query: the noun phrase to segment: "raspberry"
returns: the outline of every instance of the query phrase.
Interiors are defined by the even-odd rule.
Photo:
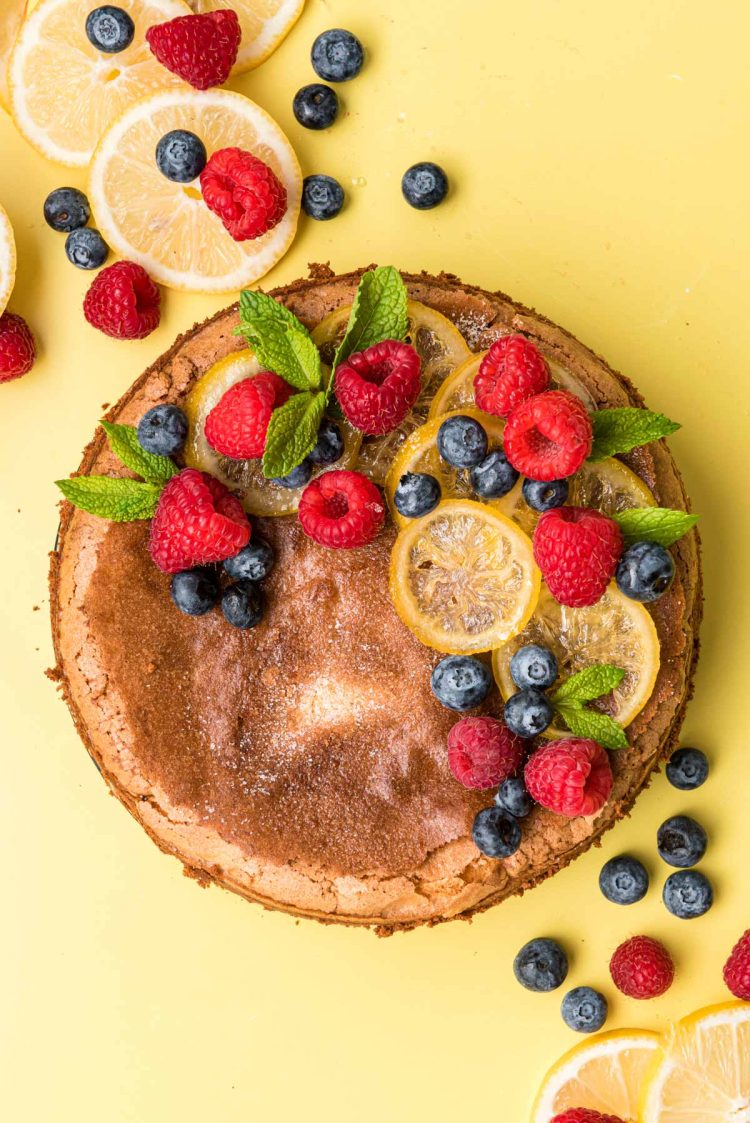
[[[522,335],[507,335],[494,342],[482,360],[474,380],[474,395],[477,406],[486,413],[505,417],[522,402],[546,390],[549,384],[549,369],[546,362],[534,345]]]
[[[581,1108],[569,1109],[555,1116],[550,1123],[624,1123],[620,1118],[610,1114],[603,1114],[593,1109]]]
[[[573,395],[563,390],[550,390],[527,399],[513,409],[508,418],[503,437],[504,448],[509,461],[516,470],[527,477],[539,481],[549,481],[565,478],[577,472],[591,452],[593,438],[591,420],[583,403]]]
[[[596,815],[609,798],[614,784],[608,756],[604,748],[593,740],[567,738],[552,741],[535,751],[527,762],[525,769],[526,787],[532,798],[545,808],[569,818]]]
[[[0,384],[20,377],[28,372],[33,366],[36,355],[36,349],[34,339],[28,326],[22,317],[14,313],[6,312],[0,315]]]
[[[725,965],[723,972],[724,982],[735,997],[750,1002],[750,929],[748,929],[734,947]]]
[[[454,776],[464,787],[481,790],[496,787],[517,771],[522,761],[524,750],[523,741],[508,730],[502,722],[489,716],[464,717],[452,727],[448,737],[448,762]]]
[[[301,496],[298,513],[302,528],[306,535],[321,545],[331,548],[350,548],[368,545],[376,536],[385,520],[385,509],[381,494],[375,485],[362,474],[346,470],[334,470],[323,474],[308,485]]]
[[[615,985],[626,996],[637,999],[648,999],[660,996],[668,990],[674,979],[674,964],[667,950],[658,940],[645,936],[636,936],[626,941],[617,948],[610,962],[610,972]]]
[[[221,9],[210,13],[181,16],[149,28],[146,32],[146,39],[153,54],[165,68],[181,77],[195,88],[202,90],[221,85],[227,80],[236,59],[241,37],[240,23],[235,10]]]
[[[561,507],[543,513],[533,534],[533,545],[535,558],[550,591],[559,603],[571,607],[582,607],[594,604],[601,598],[614,574],[623,549],[622,530],[616,522],[597,511],[582,507]]]
[[[292,388],[274,372],[262,372],[257,375],[240,381],[227,390],[215,407],[209,413],[204,424],[204,434],[211,447],[222,455],[239,460],[259,458],[263,455],[268,427],[273,411],[286,402],[292,393]]]
[[[235,555],[248,543],[251,535],[250,524],[239,500],[228,491],[226,487],[210,475],[188,467],[172,478],[162,492],[151,526],[149,548],[152,559],[159,569],[168,573],[175,573],[195,566],[219,562]]]
[[[346,417],[355,428],[368,435],[382,435],[396,428],[405,417],[418,397],[420,389],[420,360],[416,351],[410,345],[393,340],[387,340],[353,355],[337,369],[335,385],[337,398]]]
[[[158,327],[160,319],[160,292],[141,265],[131,261],[121,261],[102,270],[94,280],[85,296],[83,307],[86,319],[94,327],[117,339],[143,339]]]
[[[287,208],[287,190],[272,169],[257,157],[239,148],[226,148],[214,152],[199,177],[205,203],[220,219],[235,242],[259,238],[275,227],[282,220]]]

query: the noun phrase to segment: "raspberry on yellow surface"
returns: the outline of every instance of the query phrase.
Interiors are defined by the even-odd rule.
[[[14,286],[16,269],[16,250],[13,230],[8,215],[0,204],[0,316],[6,307]]]
[[[27,11],[27,0],[4,0],[0,9],[0,104],[7,109],[10,103],[10,95],[8,81],[8,67],[11,53],[18,33]]]
[[[304,0],[187,0],[194,12],[201,13],[230,8],[236,12],[240,22],[242,37],[236,63],[233,69],[233,73],[241,73],[256,67],[271,55],[285,38],[300,16],[304,6]]]
[[[281,129],[263,109],[240,94],[224,90],[197,91],[186,89],[159,92],[130,107],[104,135],[92,161],[89,195],[98,227],[108,242],[119,254],[141,263],[155,280],[173,288],[205,292],[237,291],[259,279],[274,266],[292,244],[299,216],[302,178],[296,155]],[[287,190],[287,210],[280,222],[260,238],[235,242],[218,216],[206,206],[198,184],[175,183],[160,172],[153,153],[163,135],[178,128],[199,135],[209,155],[231,146],[250,153],[269,165]]]
[[[41,0],[23,24],[10,61],[11,112],[20,131],[45,157],[72,166],[87,166],[104,131],[134,102],[157,90],[186,87],[184,82],[166,70],[153,56],[144,38],[150,26],[191,12],[184,0],[119,0],[119,5],[129,13],[135,25],[135,36],[130,46],[117,54],[106,54],[93,47],[86,34],[84,21],[94,6],[90,0]]]

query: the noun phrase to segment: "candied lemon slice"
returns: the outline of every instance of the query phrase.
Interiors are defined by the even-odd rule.
[[[447,500],[423,518],[414,520],[398,535],[392,551],[390,587],[392,600],[401,619],[425,645],[447,653],[466,654],[486,651],[505,642],[523,628],[533,612],[539,594],[540,575],[534,561],[530,540],[509,520],[488,506],[469,500]]]
[[[16,269],[16,250],[13,230],[7,214],[1,205],[0,207],[0,314],[2,314],[6,307],[14,286]]]
[[[537,643],[552,649],[558,660],[561,680],[593,664],[610,664],[625,670],[625,675],[619,686],[601,702],[601,707],[623,727],[631,723],[647,702],[653,690],[660,664],[660,643],[653,620],[643,605],[624,596],[612,582],[599,602],[590,607],[572,608],[560,605],[544,584],[533,616],[522,631],[493,653],[493,668],[496,680],[505,700],[517,690],[510,675],[510,661],[515,651],[526,644]],[[566,735],[566,729],[552,725],[544,735],[552,737]]]
[[[240,73],[256,67],[272,54],[289,32],[298,19],[304,6],[304,0],[187,0],[194,12],[201,13],[230,8],[236,12],[240,22],[242,37],[233,73]]]
[[[10,98],[7,73],[10,56],[13,47],[19,30],[26,15],[27,5],[27,0],[3,0],[2,11],[0,11],[0,104],[8,109],[10,102]]]
[[[463,337],[451,321],[438,312],[416,301],[408,301],[409,328],[406,339],[417,351],[422,361],[420,395],[412,409],[402,423],[394,430],[380,437],[365,437],[362,444],[358,469],[379,484],[383,483],[393,458],[410,433],[425,421],[434,394],[447,376],[470,356],[470,351]],[[322,320],[312,334],[326,362],[331,365],[336,348],[345,331],[351,310],[349,306],[339,309]]]

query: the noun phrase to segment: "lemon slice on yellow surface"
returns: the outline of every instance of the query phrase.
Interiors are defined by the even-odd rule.
[[[191,12],[184,0],[118,0],[118,5],[128,12],[136,26],[132,45],[115,55],[98,51],[86,37],[85,20],[95,4],[90,0],[41,0],[22,25],[10,62],[11,109],[17,128],[47,158],[73,166],[87,166],[103,133],[132,103],[159,89],[187,88],[184,82],[163,67],[152,54],[144,38],[148,27]]]
[[[390,587],[392,600],[400,618],[425,645],[446,653],[465,654],[484,652],[505,642],[523,628],[533,612],[539,595],[540,575],[534,561],[530,540],[509,520],[486,505],[468,500],[448,500],[424,517],[412,521],[398,536],[392,551]]]
[[[11,52],[21,25],[26,15],[27,0],[3,0],[2,7],[0,11],[0,104],[8,109],[10,100],[7,71]]]
[[[16,269],[16,250],[13,230],[7,214],[1,205],[0,208],[0,315],[4,312],[14,286]]]
[[[383,483],[394,456],[411,432],[425,421],[433,396],[448,375],[471,355],[463,336],[449,320],[438,312],[416,301],[408,301],[409,328],[406,339],[417,351],[422,361],[420,395],[409,414],[396,429],[380,437],[365,437],[361,448],[358,469],[379,484]],[[351,310],[349,306],[337,310],[321,321],[312,334],[326,362],[331,365],[336,348],[345,331]]]
[[[233,73],[240,73],[256,67],[273,53],[289,32],[299,17],[304,6],[304,0],[187,0],[194,12],[201,13],[230,8],[237,13],[240,23],[242,36]]]
[[[680,1022],[667,1044],[660,1064],[656,1067],[644,1093],[639,1118],[645,1123],[741,1123],[750,1119],[750,1003],[730,1003],[701,1010]]]
[[[223,90],[196,91],[183,89],[160,92],[130,107],[106,133],[96,151],[91,169],[90,197],[97,223],[104,237],[119,254],[141,263],[155,280],[174,288],[206,292],[236,291],[251,284],[270,270],[289,248],[296,230],[300,207],[302,177],[294,151],[279,127],[263,109],[240,94]],[[173,183],[159,171],[153,154],[162,135],[176,129],[185,129],[201,137],[209,155],[229,145],[247,150],[269,164],[287,189],[288,207],[280,223],[261,238],[236,243],[218,218],[203,202],[199,184]]]
[[[505,700],[517,690],[510,675],[510,661],[515,651],[526,644],[538,643],[551,649],[558,659],[561,680],[593,664],[611,664],[625,671],[624,679],[606,700],[606,711],[623,727],[628,725],[644,707],[652,693],[660,665],[660,643],[653,620],[643,605],[624,596],[612,582],[598,604],[582,608],[572,608],[560,605],[543,585],[536,609],[523,631],[493,653],[493,668],[496,680]],[[552,725],[544,735],[552,737],[566,735],[566,729]]]
[[[638,1030],[630,1031],[625,1030],[600,1035],[575,1047],[561,1058],[547,1074],[532,1112],[532,1123],[548,1123],[557,1114],[573,1108],[587,1108],[619,1117],[626,1123],[633,1123],[640,1118],[638,1114],[639,1094],[645,1078],[660,1055],[661,1041],[657,1034]],[[694,1117],[690,1123],[698,1123]]]

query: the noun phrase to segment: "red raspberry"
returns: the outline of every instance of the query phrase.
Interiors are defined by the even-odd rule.
[[[306,486],[300,500],[298,513],[302,528],[306,535],[321,545],[331,548],[350,548],[368,545],[376,536],[385,520],[385,507],[379,489],[361,473],[345,470],[333,470],[323,474]]]
[[[227,390],[215,407],[209,412],[204,425],[204,434],[211,447],[224,456],[239,460],[259,458],[263,455],[268,427],[273,411],[285,403],[292,394],[292,388],[274,372],[262,372],[237,383]]]
[[[6,312],[0,315],[0,384],[20,377],[31,369],[35,361],[36,351],[34,339],[25,320],[17,314]]]
[[[549,742],[535,751],[525,765],[525,779],[528,792],[534,800],[547,809],[569,818],[593,816],[598,813],[610,797],[613,785],[613,777],[607,751],[594,740],[567,738]]]
[[[637,999],[650,999],[664,994],[670,987],[674,978],[674,964],[667,950],[658,940],[645,936],[636,936],[626,941],[617,948],[610,962],[610,972],[615,985],[626,996]]]
[[[474,380],[474,395],[477,406],[486,413],[505,417],[522,402],[546,390],[549,384],[549,369],[546,362],[532,342],[521,335],[507,335],[494,342],[482,360]]]
[[[454,776],[464,787],[482,790],[496,787],[518,770],[523,757],[524,743],[500,721],[489,716],[464,717],[452,727],[448,737],[448,762]]]
[[[368,435],[382,435],[396,428],[405,417],[418,397],[420,389],[420,359],[414,348],[407,344],[393,340],[387,340],[353,355],[337,369],[335,384],[337,398],[346,417],[355,428]]]
[[[160,320],[160,292],[141,265],[130,261],[122,261],[105,268],[96,276],[85,296],[83,308],[86,319],[94,327],[117,339],[143,339],[158,327]]]
[[[555,1116],[550,1123],[625,1123],[620,1118],[610,1114],[603,1114],[593,1109],[581,1108],[569,1109]]]
[[[748,929],[734,947],[725,965],[723,972],[724,982],[735,997],[750,1002],[750,929]]]
[[[210,13],[181,16],[153,26],[146,31],[146,39],[153,54],[165,68],[181,77],[195,88],[202,90],[221,85],[227,80],[236,59],[241,37],[240,23],[235,10],[221,9]]]
[[[552,594],[559,603],[571,607],[590,606],[600,600],[613,576],[623,549],[622,530],[616,522],[595,510],[582,507],[562,507],[543,513],[532,536],[535,559]]]
[[[577,472],[591,452],[593,437],[591,420],[585,406],[577,397],[563,390],[550,390],[525,400],[511,411],[503,435],[503,444],[508,459],[514,468],[527,477],[541,482],[565,478]]]
[[[235,242],[258,238],[270,231],[282,220],[287,208],[287,195],[286,188],[271,168],[256,156],[239,148],[226,148],[215,152],[208,161],[200,176],[201,189],[205,203],[220,219]]]
[[[239,500],[229,492],[225,486],[208,474],[188,467],[172,478],[162,492],[151,526],[149,548],[153,562],[164,572],[175,573],[195,566],[223,561],[237,553],[248,543],[251,535],[250,524]]]

